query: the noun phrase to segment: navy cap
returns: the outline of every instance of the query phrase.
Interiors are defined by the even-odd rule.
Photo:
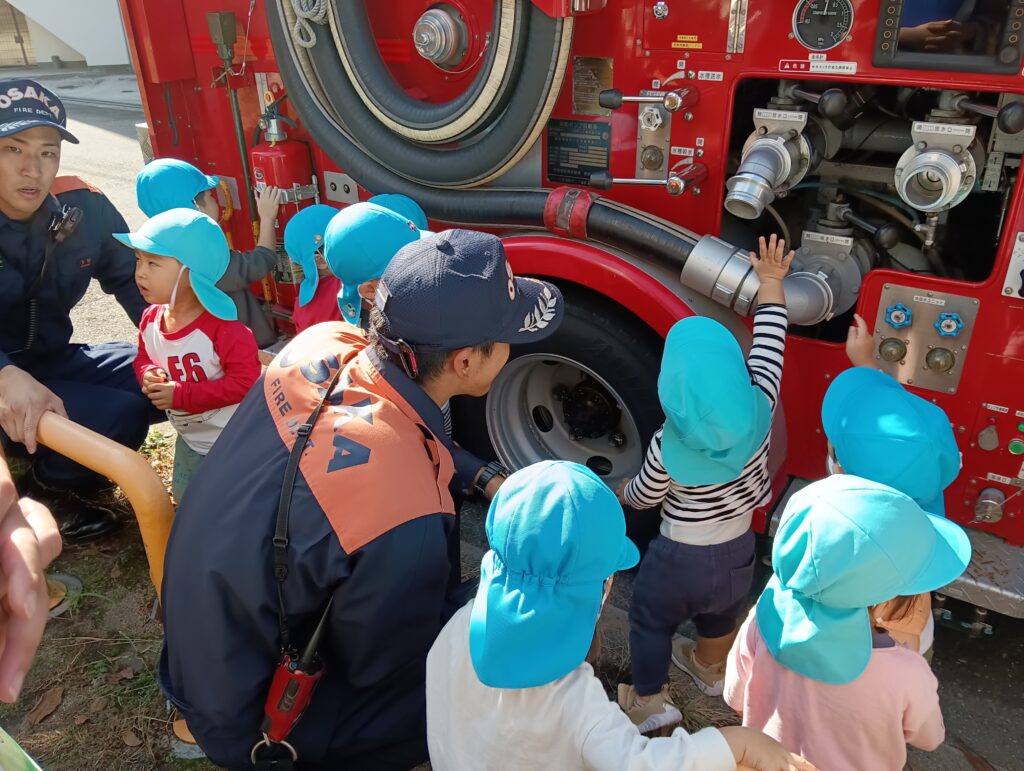
[[[0,80],[0,137],[9,136],[37,126],[50,126],[57,129],[66,141],[77,144],[79,140],[66,129],[67,116],[63,103],[54,93],[37,82],[29,79]]]
[[[539,280],[515,277],[500,240],[495,236],[470,230],[448,230],[410,243],[398,251],[383,274],[376,295],[376,304],[388,321],[391,338],[411,345],[450,350],[491,342],[526,343],[540,341],[555,332],[562,320],[565,305],[560,291],[553,285]]]

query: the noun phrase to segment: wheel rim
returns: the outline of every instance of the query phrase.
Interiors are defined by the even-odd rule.
[[[492,386],[486,402],[486,425],[495,452],[504,464],[515,469],[546,459],[564,459],[587,465],[606,481],[613,482],[636,473],[642,461],[644,449],[638,427],[626,404],[610,384],[591,369],[569,358],[551,354],[528,354],[509,361]]]

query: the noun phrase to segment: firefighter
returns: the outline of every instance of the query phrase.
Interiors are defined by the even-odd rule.
[[[134,281],[135,255],[110,235],[128,230],[124,219],[103,193],[74,178],[57,178],[62,141],[79,142],[66,128],[66,112],[58,96],[32,80],[0,81],[0,429],[4,450],[29,454],[33,461],[28,483],[34,496],[43,496],[62,521],[61,534],[70,541],[94,538],[117,528],[116,514],[92,500],[111,483],[63,457],[38,445],[36,433],[40,417],[49,411],[66,417],[135,450],[146,437],[151,413],[147,400],[140,394],[132,368],[136,347],[126,342],[95,345],[70,344],[72,325],[70,313],[95,277],[105,293],[112,294],[137,326],[146,305]]]
[[[368,339],[344,322],[325,322],[303,331],[281,352],[247,396],[198,471],[179,510],[166,558],[163,598],[166,636],[160,667],[161,685],[212,762],[231,768],[250,768],[250,756],[289,755],[284,744],[263,741],[261,731],[294,747],[301,769],[406,769],[426,761],[424,677],[426,654],[445,621],[466,598],[457,596],[457,506],[470,489],[489,496],[499,487],[505,474],[494,464],[482,469],[445,434],[440,406],[455,395],[483,396],[507,360],[510,344],[540,341],[558,329],[564,307],[559,291],[545,282],[514,277],[496,236],[452,229],[408,244],[392,259],[377,288]],[[318,672],[320,679],[301,721],[289,731]]]

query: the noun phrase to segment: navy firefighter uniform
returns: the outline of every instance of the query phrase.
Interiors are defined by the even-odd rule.
[[[458,502],[492,470],[448,438],[439,401],[447,396],[478,392],[498,374],[485,361],[505,362],[509,345],[543,339],[558,328],[564,301],[552,284],[514,276],[497,237],[453,229],[406,245],[391,261],[377,291],[369,345],[360,330],[344,322],[325,322],[306,329],[287,345],[248,394],[197,473],[178,510],[167,551],[163,594],[165,634],[159,682],[212,762],[233,769],[251,768],[250,753],[261,737],[264,707],[282,655],[283,630],[298,651],[309,643],[322,617],[325,631],[318,647],[324,671],[305,713],[287,738],[297,752],[301,771],[399,771],[427,761],[425,673],[427,653],[446,620],[466,598],[459,593]],[[426,346],[448,353],[491,344],[465,391],[428,394],[430,379],[420,368]],[[281,555],[279,500],[290,456],[297,445],[296,465],[285,556]],[[306,433],[316,407],[329,391],[323,408]],[[271,699],[270,716],[278,718],[280,700]]]
[[[141,393],[132,368],[136,347],[128,342],[91,345],[72,344],[71,311],[83,297],[93,277],[105,292],[114,296],[133,322],[137,325],[146,306],[134,281],[135,254],[112,238],[111,233],[129,230],[123,218],[106,196],[76,178],[60,177],[55,181],[54,191],[30,220],[20,222],[0,213],[0,368],[13,364],[33,376],[62,400],[70,419],[136,450],[146,437],[150,416],[149,402]],[[95,474],[40,445],[34,464],[37,479],[49,487],[85,490],[102,482]],[[81,210],[81,219],[73,231],[60,243],[54,243],[50,224],[60,220],[63,207],[75,207]],[[20,450],[22,446],[13,447],[1,430],[5,450]],[[30,295],[37,280],[34,313]],[[51,251],[44,273],[40,276],[47,251]]]

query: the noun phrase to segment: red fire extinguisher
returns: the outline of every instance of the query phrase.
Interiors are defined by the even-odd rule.
[[[276,233],[278,239],[282,239],[284,229],[290,219],[301,209],[319,201],[319,192],[309,148],[305,143],[288,138],[286,126],[296,128],[295,122],[280,112],[280,102],[287,97],[283,96],[269,105],[258,122],[250,155],[254,186],[260,190],[269,185],[282,189],[282,204],[278,213]],[[302,279],[301,270],[282,252],[270,281],[270,300],[277,309],[290,315],[295,303],[298,287]]]

